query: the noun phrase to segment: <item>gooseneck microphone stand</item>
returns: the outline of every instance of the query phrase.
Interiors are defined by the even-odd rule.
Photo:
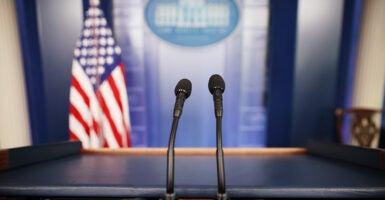
[[[226,193],[225,178],[224,159],[224,155],[222,145],[222,112],[217,112],[216,115],[216,128],[217,148],[216,152],[217,164],[217,168],[218,186],[218,190],[217,199],[220,200],[227,200],[228,198]],[[213,93],[221,92],[218,90]]]
[[[175,117],[175,115],[173,119],[172,126],[169,141],[167,155],[167,182],[166,189],[167,187],[165,198],[165,200],[172,200],[176,199],[174,189],[174,164],[175,152],[174,148],[176,133],[177,128],[179,120],[179,117]]]
[[[217,164],[217,169],[218,187],[217,200],[224,200],[228,199],[226,192],[225,176],[224,161],[224,155],[222,145],[222,125],[223,109],[222,94],[225,89],[225,83],[222,77],[217,74],[213,74],[210,78],[208,85],[209,90],[213,97],[214,105],[214,109],[216,120],[216,128],[217,148],[216,152]]]
[[[176,86],[175,90],[176,100],[174,108],[173,117],[172,127],[171,128],[169,141],[167,153],[167,178],[166,189],[165,200],[172,200],[176,199],[176,196],[174,190],[174,166],[175,152],[174,148],[176,133],[180,116],[181,116],[184,102],[190,95],[191,93],[191,82],[187,79],[181,79]]]

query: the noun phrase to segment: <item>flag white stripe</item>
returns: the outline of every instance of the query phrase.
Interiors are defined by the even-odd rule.
[[[122,117],[123,117],[118,104],[115,99],[114,95],[109,83],[106,81],[105,83],[101,85],[100,89],[108,109],[109,109],[111,118],[117,129],[120,134],[121,132],[121,134],[125,132],[124,130]]]
[[[73,65],[73,72],[72,70],[73,75],[78,81],[80,86],[85,93],[88,98],[89,98],[90,108],[89,108],[83,100],[82,97],[75,87],[70,87],[75,89],[78,96],[73,99],[72,95],[70,98],[72,103],[79,111],[82,116],[88,116],[84,113],[87,113],[90,117],[87,122],[89,122],[90,131],[90,138],[89,138],[91,145],[86,148],[97,148],[102,147],[102,143],[99,136],[97,134],[97,130],[94,130],[93,121],[98,122],[101,115],[100,111],[99,103],[93,90],[93,88],[87,76],[82,68],[76,60],[74,60]],[[91,109],[86,112],[82,109]],[[71,122],[70,125],[71,127]]]
[[[102,118],[103,120],[103,133],[110,148],[118,148],[119,146],[113,133],[110,125],[106,116],[103,114]]]
[[[90,148],[98,148],[102,147],[100,139],[93,128],[91,128],[90,131]]]
[[[100,140],[100,139],[96,133],[93,126],[93,119],[91,115],[90,111],[87,106],[82,97],[78,91],[75,87],[71,87],[71,97],[70,97],[72,105],[76,108],[80,115],[84,120],[86,122],[90,132],[90,136],[89,138],[90,144],[89,148],[97,148],[101,147]]]
[[[127,92],[125,82],[123,75],[124,75],[121,70],[120,66],[118,66],[111,74],[111,75],[115,82],[116,87],[119,92],[119,98],[122,105],[122,109],[123,121],[125,127],[122,127],[125,133],[126,131],[127,133],[123,135],[123,142],[124,146],[128,146],[127,141],[128,134],[131,134],[129,133],[130,127],[129,120],[128,101]]]
[[[120,98],[122,103],[123,111],[124,121],[129,131],[130,129],[130,123],[128,101],[126,85],[125,80],[121,71],[119,67],[112,72],[112,76],[115,81],[115,82],[120,94]]]
[[[69,119],[70,125],[71,123],[70,129],[80,140],[81,141],[84,148],[88,148],[90,147],[89,143],[88,136],[83,127],[78,121],[72,114],[70,114]]]
[[[73,107],[74,106],[76,108],[86,123],[87,123],[88,127],[92,126],[92,119],[91,114],[87,106],[82,97],[78,91],[75,87],[71,87],[70,90],[70,101]]]

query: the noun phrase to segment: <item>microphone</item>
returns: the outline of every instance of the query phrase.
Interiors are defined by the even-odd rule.
[[[225,89],[225,83],[223,79],[220,75],[216,74],[215,74],[211,76],[209,80],[208,87],[210,92],[213,96],[215,112],[215,116],[218,118],[223,116],[223,112],[222,95]]]
[[[183,105],[184,105],[184,101],[190,96],[192,87],[191,82],[187,79],[181,79],[177,84],[175,88],[175,91],[176,99],[174,107],[172,127],[171,129],[168,147],[167,154],[167,180],[165,200],[172,200],[176,199],[174,189],[174,163],[175,155],[174,148],[176,133],[177,128],[179,119],[182,113]]]
[[[222,145],[222,121],[223,111],[222,94],[225,89],[225,83],[222,77],[217,74],[215,74],[210,77],[209,81],[208,86],[210,92],[213,96],[215,116],[216,118],[216,126],[217,148],[216,154],[217,162],[217,170],[218,184],[218,188],[217,199],[222,200],[228,199],[226,192],[225,180],[224,157]]]
[[[190,96],[192,88],[191,82],[187,79],[181,79],[177,84],[174,91],[176,96],[176,100],[174,108],[174,117],[175,117],[179,118],[182,112],[183,107],[185,99],[186,99]]]

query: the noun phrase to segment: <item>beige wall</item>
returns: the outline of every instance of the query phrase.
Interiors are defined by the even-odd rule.
[[[364,7],[361,25],[359,48],[357,59],[356,70],[354,84],[353,106],[357,107],[382,108],[383,104],[385,76],[385,1],[381,0],[371,0],[369,1],[364,1]]]
[[[15,2],[14,0],[0,0],[0,80],[0,148],[8,148],[27,145],[31,144],[30,134],[27,102],[21,54],[19,36],[17,25]]]
[[[385,4],[385,0],[366,0],[364,3],[360,33],[359,47],[357,59],[356,68],[353,91],[352,107],[356,107],[382,109],[383,105],[385,78]],[[372,148],[378,146],[378,136],[372,144]],[[376,123],[380,124],[380,116],[377,116]],[[356,144],[354,140],[351,143]]]

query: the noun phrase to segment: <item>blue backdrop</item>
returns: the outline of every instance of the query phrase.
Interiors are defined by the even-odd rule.
[[[141,146],[167,146],[172,117],[172,111],[175,99],[173,92],[176,84],[182,78],[191,79],[193,88],[191,96],[187,99],[178,129],[178,135],[176,141],[176,146],[215,146],[215,121],[212,98],[207,88],[209,77],[213,74],[220,74],[224,77],[227,86],[224,96],[223,142],[225,146],[265,146],[266,118],[264,99],[266,88],[266,63],[268,20],[268,1],[259,0],[249,1],[233,1],[215,0],[195,2],[191,1],[157,1],[130,2],[126,1],[114,1],[114,29],[117,39],[123,50],[123,60],[126,66],[132,123],[132,139],[134,144]],[[211,13],[217,11],[215,16],[202,14],[204,12]],[[201,17],[196,15],[201,12]],[[183,15],[177,14],[183,11]]]
[[[130,111],[138,112],[132,123],[146,123],[135,131],[145,131],[158,134],[143,134],[143,138],[137,138],[138,144],[153,146],[165,146],[170,126],[168,115],[174,102],[173,90],[176,83],[180,78],[191,78],[193,85],[193,96],[186,103],[177,144],[181,146],[213,146],[214,137],[212,105],[211,98],[207,88],[207,81],[212,72],[224,75],[227,85],[225,95],[235,96],[240,98],[232,98],[225,96],[225,113],[239,113],[225,120],[224,128],[228,131],[224,134],[227,146],[257,145],[280,146],[304,146],[309,138],[323,139],[331,141],[335,139],[335,132],[333,110],[342,99],[347,99],[347,94],[336,89],[351,81],[350,76],[343,76],[353,69],[354,65],[347,61],[354,58],[354,52],[345,49],[354,42],[358,28],[352,27],[350,18],[345,16],[350,13],[351,18],[357,17],[361,9],[351,5],[361,1],[338,1],[336,5],[333,1],[324,1],[325,13],[333,11],[333,18],[319,15],[316,24],[322,24],[324,32],[320,32],[320,26],[310,27],[305,35],[297,34],[297,27],[303,27],[301,17],[298,12],[302,2],[270,0],[268,9],[270,16],[268,23],[269,27],[266,35],[262,35],[268,43],[267,68],[264,75],[266,83],[259,90],[265,90],[257,101],[248,101],[239,88],[258,83],[253,81],[258,74],[253,72],[243,74],[241,69],[253,69],[227,56],[223,66],[215,66],[201,65],[210,69],[198,79],[198,75],[177,72],[172,76],[157,76],[161,74],[172,73],[167,65],[158,66],[159,61],[165,63],[179,56],[178,51],[162,51],[181,48],[168,44],[158,44],[149,29],[144,28],[142,34],[145,43],[158,46],[157,50],[142,50],[146,58],[141,61],[140,56],[131,51],[132,56],[126,57],[131,63],[144,65],[143,71],[128,71],[128,75],[132,72],[130,80],[134,83],[145,83],[143,89],[132,89],[128,92],[135,93],[146,92],[146,96],[137,95],[138,99],[131,98],[129,103],[142,102],[144,111],[139,107]],[[41,0],[25,1],[17,0],[18,18],[27,86],[31,126],[34,144],[38,144],[64,140],[68,140],[68,93],[70,84],[72,53],[81,28],[83,12],[82,2],[76,1],[56,1]],[[247,133],[238,132],[240,121],[254,118],[247,116],[248,109],[241,110],[238,106],[248,102],[267,108],[266,135],[255,138]],[[184,50],[194,53],[221,49],[223,55],[232,55],[241,57],[242,48],[236,46],[247,33],[239,29],[238,39],[236,30],[228,38],[223,48],[220,43],[200,49]],[[201,110],[207,112],[200,116],[208,117],[189,116],[200,101],[207,101]],[[310,56],[306,55],[308,48],[298,49],[297,44],[307,44],[308,35],[314,35],[314,40],[310,44]],[[113,6],[112,1],[102,1],[104,9],[111,14]],[[134,40],[123,40],[118,30],[115,35],[120,39],[121,46],[133,44]],[[252,9],[253,5],[246,6],[239,0],[236,4],[243,9]],[[118,18],[113,17],[108,20],[116,27],[120,24]],[[198,142],[196,133],[201,134],[199,127],[209,133],[200,136]],[[201,121],[201,125],[193,126],[194,117]],[[260,48],[250,39],[251,48]],[[334,40],[332,46],[321,46]],[[202,99],[195,99],[201,91]],[[334,45],[335,49],[329,52],[328,49]],[[345,38],[352,34],[351,40]],[[148,114],[147,110],[156,111]],[[226,44],[235,48],[227,48]],[[257,19],[258,15],[251,17]],[[340,44],[343,48],[340,52]],[[138,76],[132,73],[138,72]],[[251,77],[245,79],[239,77]],[[239,111],[245,111],[244,115]],[[160,113],[166,113],[165,117]],[[70,9],[72,14],[68,15]]]

